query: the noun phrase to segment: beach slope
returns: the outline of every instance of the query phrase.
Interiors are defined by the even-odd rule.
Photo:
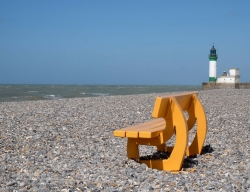
[[[185,158],[182,171],[178,174],[172,174],[168,172],[150,169],[144,164],[140,164],[132,160],[128,160],[126,156],[126,149],[127,139],[113,137],[113,131],[120,128],[135,125],[152,119],[151,114],[156,96],[160,95],[175,94],[173,93],[132,95],[122,96],[113,96],[52,100],[44,101],[9,102],[0,102],[0,191],[3,189],[23,191],[27,190],[34,191],[135,191],[179,191],[204,190],[245,191],[250,190],[250,90],[225,89],[221,90],[200,91],[199,97],[204,106],[207,115],[208,131],[203,154],[192,158]],[[141,156],[148,156],[157,151],[155,147],[141,146]],[[170,142],[174,143],[174,137]]]

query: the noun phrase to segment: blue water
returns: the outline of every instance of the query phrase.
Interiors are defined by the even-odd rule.
[[[163,86],[131,85],[18,85],[14,85],[0,84],[0,102],[19,101],[45,100],[52,100],[66,98],[90,97],[94,97],[116,95],[127,95],[136,94],[159,93],[170,92],[187,91],[194,91],[203,89],[201,86],[180,86],[170,85]]]

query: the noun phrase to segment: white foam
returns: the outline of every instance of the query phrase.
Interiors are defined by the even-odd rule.
[[[92,93],[92,95],[97,96],[108,96],[110,94],[106,93]]]
[[[49,99],[56,99],[55,95],[51,95],[53,94],[49,95],[45,95],[44,98]]]
[[[43,97],[50,100],[54,100],[60,99],[64,98],[60,95],[56,95],[50,94],[52,95],[46,95]]]

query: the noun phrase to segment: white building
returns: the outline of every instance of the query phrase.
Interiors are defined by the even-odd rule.
[[[223,74],[216,79],[216,83],[240,83],[240,76],[239,69],[237,68],[232,68],[229,70],[229,74],[227,74],[225,70],[223,73]]]

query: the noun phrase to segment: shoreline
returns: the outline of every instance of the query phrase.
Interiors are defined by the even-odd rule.
[[[113,130],[142,123],[152,119],[151,114],[156,96],[176,93],[176,92],[113,96],[75,98],[54,100],[47,100],[16,102],[0,102],[0,147],[0,189],[16,190],[23,191],[27,190],[38,191],[44,190],[51,191],[84,191],[89,190],[112,191],[130,190],[135,191],[177,191],[207,190],[218,191],[231,191],[235,190],[244,191],[250,190],[250,90],[226,90],[217,90],[199,91],[199,97],[206,111],[208,131],[204,146],[210,145],[214,151],[200,155],[193,159],[194,164],[178,174],[172,174],[168,172],[151,169],[132,160],[128,160],[126,156],[126,149],[127,139],[113,137]],[[140,155],[145,156],[156,152],[155,147],[142,146]]]
[[[119,85],[115,86],[107,85],[63,85],[0,85],[0,102],[21,101],[44,100],[56,100],[66,98],[72,98],[95,97],[101,96],[122,95],[147,94],[154,93],[175,92],[182,91],[201,90],[201,86],[176,86],[172,85],[172,86],[167,85],[163,86],[153,86],[141,85],[143,86],[136,85],[132,86],[128,85]]]

